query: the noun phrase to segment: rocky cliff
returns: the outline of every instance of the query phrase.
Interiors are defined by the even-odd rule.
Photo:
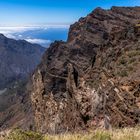
[[[70,132],[81,130],[93,129],[99,127],[108,129],[111,127],[117,127],[134,126],[139,123],[140,111],[140,36],[140,29],[139,25],[140,17],[140,7],[113,7],[109,10],[105,10],[100,8],[96,9],[86,17],[81,19],[70,27],[69,36],[67,42],[55,41],[48,49],[44,55],[40,64],[37,68],[32,77],[32,84],[31,97],[34,113],[35,126],[38,131],[45,133],[58,133],[72,131]]]

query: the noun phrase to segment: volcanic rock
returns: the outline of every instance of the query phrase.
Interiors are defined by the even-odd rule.
[[[73,25],[71,25],[67,42],[57,41],[52,44],[45,53],[40,64],[34,72],[32,77],[31,100],[33,105],[35,126],[36,130],[45,133],[53,133],[72,132],[91,129],[100,128],[110,129],[112,127],[119,127],[134,126],[139,123],[140,111],[140,43],[140,30],[138,24],[140,20],[140,7],[113,7],[109,10],[105,10],[100,8],[96,9],[86,17],[81,19]]]

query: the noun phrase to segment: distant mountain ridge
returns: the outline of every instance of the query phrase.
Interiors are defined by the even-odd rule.
[[[6,37],[2,34],[0,34],[0,89],[6,88],[7,86],[16,80],[19,80],[27,77],[28,74],[31,73],[40,61],[43,53],[44,53],[45,49],[39,45],[35,44],[32,44],[24,40],[18,40],[10,39]]]
[[[35,67],[38,65],[45,50],[46,49],[41,46],[36,44],[32,44],[24,40],[16,40],[10,39],[6,37],[2,34],[0,34],[0,130],[8,127],[8,128],[16,124],[20,124],[20,120],[22,123],[25,117],[27,123],[27,118],[30,115],[26,116],[27,112],[32,112],[27,108],[31,108],[30,105],[29,99],[26,88],[28,79],[30,74],[34,71]]]

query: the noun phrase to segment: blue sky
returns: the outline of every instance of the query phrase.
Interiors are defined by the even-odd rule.
[[[76,21],[77,20],[81,17],[85,16],[92,11],[95,7],[109,8],[112,6],[140,6],[140,0],[0,0],[0,17],[1,21],[0,23],[1,27],[3,25],[7,26],[12,25],[12,26],[23,25],[29,25],[36,24],[34,25],[45,24],[70,24]]]

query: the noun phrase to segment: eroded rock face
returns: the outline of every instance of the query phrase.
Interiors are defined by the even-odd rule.
[[[32,77],[32,87],[31,98],[34,111],[35,124],[37,130],[46,133],[59,133],[63,132],[84,130],[89,128],[100,127],[108,129],[111,127],[116,127],[133,126],[139,123],[140,109],[140,73],[139,69],[140,65],[140,30],[138,26],[136,26],[140,19],[140,7],[113,7],[109,10],[104,10],[100,8],[95,9],[91,14],[84,18],[82,18],[70,28],[68,40],[67,42],[54,42],[44,55],[41,63],[36,70]]]

